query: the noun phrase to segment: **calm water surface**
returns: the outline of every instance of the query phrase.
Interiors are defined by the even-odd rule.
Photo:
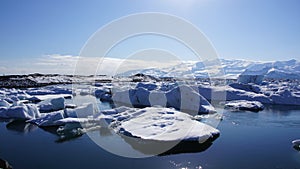
[[[46,169],[80,169],[84,168],[93,169],[142,169],[170,169],[181,168],[226,169],[300,169],[300,153],[293,148],[291,143],[293,139],[300,139],[300,109],[296,107],[281,106],[269,107],[263,111],[258,113],[244,112],[224,112],[224,120],[219,124],[218,128],[221,133],[220,137],[204,152],[179,154],[164,156],[157,156],[145,158],[128,158],[119,156],[112,154],[101,148],[91,140],[87,134],[80,137],[63,142],[58,142],[58,136],[54,134],[51,130],[46,131],[33,125],[21,123],[10,123],[3,121],[0,122],[0,157],[6,160],[16,169],[37,169],[41,168]],[[109,134],[103,134],[103,139],[110,140],[111,144],[118,148],[118,142],[114,137]],[[104,104],[100,107],[109,108],[109,104]],[[92,132],[88,135],[96,134]]]

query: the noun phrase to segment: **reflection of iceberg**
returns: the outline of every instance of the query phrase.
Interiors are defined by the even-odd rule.
[[[183,153],[193,153],[202,152],[206,150],[211,146],[213,141],[220,135],[218,134],[213,137],[207,140],[203,143],[200,143],[196,141],[180,141],[182,142],[173,141],[167,142],[169,141],[153,141],[145,140],[129,137],[123,137],[124,140],[134,148],[134,149],[139,151],[144,154],[153,155],[167,155]],[[164,150],[166,151],[161,151]]]
[[[37,129],[38,127],[35,125],[28,123],[27,123],[23,121],[15,120],[10,122],[6,125],[6,128],[9,130],[20,132],[23,133],[25,133],[31,132]]]

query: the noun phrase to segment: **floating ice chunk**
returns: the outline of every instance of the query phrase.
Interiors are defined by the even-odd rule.
[[[80,118],[90,116],[94,114],[94,105],[92,103],[88,103],[88,104],[83,105],[74,109],[65,109],[65,113],[67,117],[71,117],[75,118],[80,117]]]
[[[257,101],[251,101],[241,100],[237,100],[235,101],[230,101],[225,104],[225,108],[235,111],[238,111],[242,110],[251,111],[257,112],[263,110],[264,108],[263,104]]]
[[[255,75],[247,74],[241,74],[243,75],[239,75],[238,80],[238,82],[246,84],[249,83],[261,84],[264,78],[264,75],[260,75],[254,74]]]
[[[35,124],[39,126],[56,126],[57,124],[55,123],[56,121],[64,118],[64,112],[62,109],[61,111],[51,112],[52,113],[43,114],[43,116],[39,118],[26,121],[34,124]]]
[[[39,110],[42,112],[51,112],[52,110],[52,104],[50,103],[41,103],[43,104],[39,104]]]
[[[215,136],[219,134],[218,130],[210,126],[195,120],[190,115],[168,108],[147,107],[149,108],[140,109],[132,113],[128,113],[132,115],[130,118],[126,118],[119,121],[114,122],[111,126],[119,133],[123,134],[130,137],[135,137],[140,138],[145,140],[162,141],[198,141],[201,143],[205,142],[206,140]]]
[[[58,110],[66,108],[65,107],[65,99],[63,97],[59,97],[59,98],[50,99],[52,100],[50,101],[52,105],[52,109],[54,110]]]
[[[212,112],[216,112],[214,108],[205,98],[192,88],[186,85],[182,85],[177,87],[166,93],[167,101],[167,106],[169,107],[173,107],[180,110],[193,113],[193,115],[196,115],[197,113],[201,114],[205,113],[204,114]]]
[[[47,112],[60,110],[65,108],[65,99],[62,97],[56,97],[58,98],[54,98],[48,99],[44,101],[39,103],[39,110],[43,112]]]
[[[37,105],[31,104],[25,104],[27,105],[18,106],[14,106],[7,108],[1,109],[0,112],[0,117],[5,118],[21,119],[22,120],[34,119],[40,117],[40,115],[39,111],[36,106]]]

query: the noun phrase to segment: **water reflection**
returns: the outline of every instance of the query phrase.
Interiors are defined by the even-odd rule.
[[[57,136],[57,139],[54,141],[57,143],[61,143],[73,140],[82,136],[83,134],[84,133],[76,132],[80,127],[81,129],[80,125],[78,128],[74,128],[73,130],[64,130],[63,132],[59,132],[57,131],[61,128],[57,126],[51,126],[49,127],[41,127],[42,130],[43,128],[43,130],[56,136]]]
[[[293,112],[297,110],[300,110],[300,106],[290,105],[265,105],[265,110],[268,110],[266,111],[271,112],[275,114],[277,113],[279,115],[284,116],[288,116]]]
[[[108,136],[112,136],[113,135],[112,131],[113,132],[111,129],[104,127],[100,127],[99,132],[100,136],[104,136],[102,137]]]
[[[214,137],[209,139],[205,142],[204,143],[200,143],[196,141],[182,141],[178,143],[178,141],[158,141],[144,140],[136,138],[128,137],[122,137],[126,143],[127,143],[134,149],[146,155],[157,155],[162,156],[178,154],[185,153],[197,153],[205,151],[211,146],[213,141],[219,137],[219,135],[215,135]],[[167,151],[162,151],[165,150]]]
[[[8,122],[6,126],[7,129],[12,131],[16,131],[17,132],[26,134],[27,133],[34,131],[38,128],[37,126],[29,123],[27,123],[24,121],[17,120],[13,120],[13,121]]]

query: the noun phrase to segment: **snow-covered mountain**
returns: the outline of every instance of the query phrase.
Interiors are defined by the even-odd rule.
[[[261,63],[255,64],[247,68],[242,74],[247,75],[263,75],[266,77],[264,78],[279,79],[300,79],[300,62],[294,59],[286,61],[280,61]]]
[[[190,61],[188,62],[183,62],[177,65],[171,67],[158,69],[159,68],[153,68],[133,70],[122,73],[121,76],[130,76],[139,73],[147,74],[158,77],[169,77],[192,78],[198,78],[217,77],[221,77],[222,74],[227,78],[231,78],[236,79],[240,74],[247,75],[263,75],[267,78],[280,79],[300,79],[300,62],[294,59],[286,61],[260,62],[256,61],[240,60],[234,60],[220,59],[221,66],[216,66],[217,61],[203,62]]]

